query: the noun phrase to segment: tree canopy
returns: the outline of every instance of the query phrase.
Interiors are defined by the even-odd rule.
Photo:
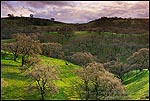
[[[89,63],[85,68],[82,68],[75,70],[75,72],[79,77],[81,80],[81,82],[78,82],[77,80],[76,86],[77,84],[77,88],[81,90],[78,94],[79,94],[80,98],[84,100],[84,99],[89,100],[107,100],[118,99],[122,97],[124,93],[124,88],[120,80],[119,79],[114,77],[114,74],[111,73],[105,70],[103,64],[98,63],[94,62],[91,62],[93,63]]]

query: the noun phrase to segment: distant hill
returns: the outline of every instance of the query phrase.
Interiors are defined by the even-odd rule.
[[[56,24],[64,24],[66,23],[55,21],[53,21],[49,19],[36,18],[22,17],[4,17],[6,18],[1,18],[2,22],[1,24],[8,24],[8,23],[12,24],[17,24],[18,26],[31,25],[42,26],[46,26]],[[7,23],[5,22],[9,22]]]
[[[84,29],[91,31],[102,32],[111,32],[115,33],[128,34],[134,34],[149,33],[149,19],[136,19],[119,18],[113,17],[115,18],[111,17],[113,18],[102,17],[102,18],[97,19],[89,22],[83,25]]]
[[[40,32],[38,33],[47,32],[52,32],[56,31],[60,28],[67,27],[69,27],[75,30],[76,31],[87,31],[104,32],[109,32],[125,34],[134,34],[149,33],[149,19],[137,19],[115,18],[111,18],[103,17],[99,19],[94,20],[87,23],[81,24],[72,24],[55,21],[50,20],[46,19],[37,18],[21,17],[7,17],[5,18],[1,18],[1,37],[2,39],[6,38],[10,38],[11,34],[20,33],[33,33]]]
[[[34,33],[38,32],[40,33],[44,31],[48,32],[51,31],[56,30],[57,28],[57,27],[66,25],[66,24],[61,22],[49,20],[47,19],[36,18],[22,17],[14,17],[10,18],[6,17],[8,18],[1,18],[1,38],[10,38],[11,34],[20,33]]]

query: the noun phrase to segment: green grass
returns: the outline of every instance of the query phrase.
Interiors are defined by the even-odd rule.
[[[29,82],[28,81],[28,80],[23,73],[20,72],[19,69],[21,65],[20,56],[17,63],[13,61],[13,55],[8,52],[6,52],[5,56],[3,51],[1,51],[1,79],[4,83],[2,84],[7,84],[7,86],[1,86],[2,90],[1,91],[1,100],[37,100],[41,99],[41,97],[39,93],[34,91],[31,93],[27,92],[26,89],[27,86]],[[65,61],[58,59],[51,58],[44,56],[40,56],[40,57],[45,64],[49,63],[51,65],[57,65],[61,72],[60,76],[62,80],[57,81],[54,83],[58,86],[59,92],[59,93],[54,96],[52,96],[49,94],[44,98],[47,99],[55,99],[59,100],[66,99],[70,99],[74,96],[69,93],[70,92],[71,82],[75,77],[76,79],[76,75],[73,74],[69,71],[76,68],[80,68],[80,67],[71,63],[67,63],[70,65],[66,65],[65,62]]]
[[[15,39],[2,39],[1,42],[1,44],[6,43],[10,43],[15,41]]]
[[[46,32],[43,34],[47,34],[56,35],[59,33],[57,32]]]
[[[37,100],[41,99],[41,97],[39,93],[35,91],[34,91],[31,93],[27,92],[26,89],[27,86],[29,82],[28,81],[28,80],[23,73],[20,72],[19,69],[21,65],[21,57],[20,57],[16,60],[19,62],[14,62],[13,60],[13,56],[11,53],[7,52],[1,51],[1,78],[2,84],[1,89],[2,87],[1,94],[1,100]],[[72,82],[74,79],[78,79],[76,75],[70,71],[76,68],[80,68],[80,66],[76,65],[73,64],[68,62],[69,65],[66,65],[64,60],[51,58],[44,56],[40,56],[41,60],[42,58],[42,63],[45,64],[56,65],[59,69],[61,73],[60,74],[61,80],[55,81],[55,83],[57,86],[59,90],[59,93],[53,96],[52,96],[49,94],[47,95],[45,99],[50,100],[48,99],[59,100],[70,100],[74,99],[74,100],[78,99],[74,91],[71,90]],[[128,73],[123,76],[123,84],[124,84],[127,96],[127,99],[137,100],[146,96],[149,96],[149,71],[145,69],[146,70],[140,71],[135,71],[135,70]]]
[[[146,69],[145,69],[141,71],[137,70],[132,71],[127,74],[126,73],[123,77],[123,83],[125,86],[127,96],[128,94],[128,99],[137,100],[142,99],[140,98],[147,99],[143,97],[148,96],[149,96],[149,71]]]
[[[97,34],[95,32],[83,31],[76,31],[74,32],[75,36],[85,36],[93,34]]]

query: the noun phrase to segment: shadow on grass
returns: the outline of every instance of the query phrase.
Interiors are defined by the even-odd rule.
[[[65,92],[65,89],[64,88],[60,88],[59,91],[60,92],[53,96],[49,95],[51,96],[47,96],[46,100],[50,99],[49,98],[53,100],[68,100],[68,96]]]
[[[31,100],[29,99],[33,100],[38,99],[38,97],[37,99],[38,95],[34,93],[33,94],[26,92],[25,87],[24,89],[25,85],[23,85],[20,87],[16,85],[12,85],[14,86],[10,86],[3,88],[1,96],[1,100]]]
[[[19,67],[17,65],[9,64],[1,64],[1,68],[2,67],[6,66],[11,68],[14,67]]]
[[[20,73],[10,72],[9,71],[5,73],[2,73],[2,77],[7,79],[18,80],[22,80],[23,81],[27,79],[24,75],[20,75]]]
[[[1,53],[1,59],[9,60],[13,60],[13,55],[9,54],[5,54]]]
[[[138,73],[133,76],[135,77],[133,77],[128,80],[123,82],[123,84],[127,85],[128,84],[134,82],[141,82],[139,80],[143,77],[147,76],[146,75],[145,73],[147,73],[149,71],[147,70],[139,72]]]

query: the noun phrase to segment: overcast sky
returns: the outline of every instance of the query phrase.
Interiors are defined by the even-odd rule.
[[[58,21],[69,23],[85,23],[95,19],[97,19],[104,16],[111,17],[116,17],[114,16],[121,17],[125,18],[123,17],[130,18],[128,17],[137,18],[149,18],[149,1],[1,1],[1,17],[6,17],[8,13],[13,14],[16,16],[20,16],[21,13],[23,15],[21,16],[29,17],[30,14],[32,14],[37,18],[42,18],[49,19],[53,17],[54,18]]]

